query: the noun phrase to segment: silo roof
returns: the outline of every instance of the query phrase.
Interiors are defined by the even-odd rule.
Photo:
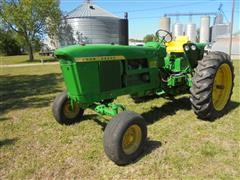
[[[118,18],[118,17],[105,10],[100,7],[96,5],[94,5],[90,3],[83,3],[83,4],[73,10],[67,14],[66,18],[74,18],[91,17],[107,17]]]

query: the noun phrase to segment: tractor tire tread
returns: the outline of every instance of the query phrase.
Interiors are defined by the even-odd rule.
[[[232,74],[233,82],[234,82],[234,71],[232,63],[230,57],[226,54],[222,52],[210,52],[200,61],[199,61],[198,65],[195,70],[195,73],[192,80],[193,84],[191,88],[190,89],[191,96],[190,97],[190,101],[192,105],[192,108],[195,113],[198,117],[199,118],[205,120],[210,120],[214,119],[223,115],[224,111],[218,112],[214,109],[212,101],[212,91],[214,80],[215,75],[218,68],[218,67],[224,63],[227,63],[230,67]],[[226,107],[229,102],[230,99],[232,94],[232,88],[231,90],[230,96],[228,102],[225,107]],[[232,82],[232,87],[234,86],[234,83],[233,84]]]

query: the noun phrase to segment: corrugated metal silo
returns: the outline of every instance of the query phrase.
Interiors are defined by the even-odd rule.
[[[178,23],[178,22],[174,24],[173,27],[173,38],[176,38],[178,36],[182,36],[184,32],[184,27],[182,23]]]
[[[128,27],[126,24],[127,19],[121,19],[117,17],[96,5],[89,2],[84,3],[80,6],[67,14],[65,18],[67,23],[71,29],[64,35],[71,36],[73,40],[74,38],[74,42],[66,42],[62,37],[60,41],[61,46],[73,44],[83,43],[88,44],[108,44],[110,43],[119,44],[123,42],[122,38],[126,41],[126,36],[128,36]]]
[[[166,30],[166,31],[170,32],[171,19],[168,17],[164,16],[160,18],[160,29]]]
[[[201,17],[200,26],[200,41],[201,43],[205,43],[209,42],[209,38],[210,30],[209,28],[210,24],[210,16],[203,16]]]
[[[188,36],[189,40],[189,41],[194,42],[196,42],[197,31],[196,30],[196,24],[190,23],[189,22],[186,26],[186,35]]]

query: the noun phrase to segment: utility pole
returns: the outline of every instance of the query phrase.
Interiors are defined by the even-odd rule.
[[[232,40],[233,28],[234,14],[235,4],[235,0],[232,0],[232,12],[231,19],[230,34],[230,38],[229,53],[230,57],[231,56],[232,48]]]

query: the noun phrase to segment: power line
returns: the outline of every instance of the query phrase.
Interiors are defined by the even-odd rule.
[[[154,16],[150,17],[131,17],[133,18],[129,17],[128,19],[153,19],[160,18],[160,16]]]
[[[156,8],[152,8],[140,9],[132,10],[118,11],[112,12],[114,13],[118,13],[127,12],[125,11],[130,12],[135,12],[150,11],[163,9],[172,8],[179,7],[179,5],[172,5],[170,6],[160,7]],[[186,6],[184,7],[189,6],[205,3],[206,2],[196,2],[198,3],[194,2],[196,3],[190,3],[180,5],[182,6]]]
[[[194,16],[209,15],[217,15],[217,12],[202,12],[198,13],[169,13],[163,15],[165,16]]]
[[[97,2],[104,3],[102,2],[106,3],[110,2],[108,3],[161,3],[165,1],[153,0],[144,0],[146,1],[138,0],[128,0],[124,1],[108,0],[98,0]],[[72,3],[79,2],[81,3],[85,0],[61,0],[61,2],[68,3]],[[198,0],[199,1],[195,0],[196,3],[196,1],[199,2],[219,2],[219,0],[200,0],[202,1]],[[186,0],[171,0],[171,3],[182,2],[186,2]],[[221,0],[221,2],[232,3],[228,1],[230,0]],[[192,0],[193,3],[194,0]],[[93,1],[95,2],[97,1]]]

